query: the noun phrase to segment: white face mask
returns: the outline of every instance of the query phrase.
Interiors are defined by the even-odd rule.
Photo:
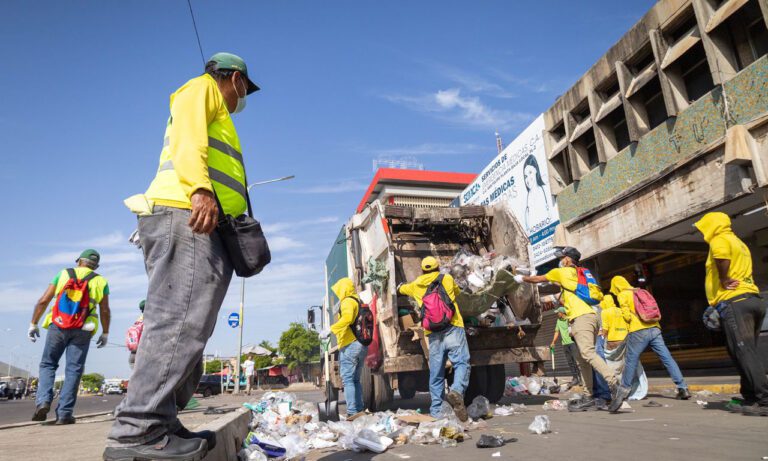
[[[246,103],[247,89],[246,90],[246,94],[241,97],[240,97],[237,85],[234,85],[235,92],[238,97],[237,103],[236,107],[232,113],[238,113],[242,112],[245,108],[246,107]]]

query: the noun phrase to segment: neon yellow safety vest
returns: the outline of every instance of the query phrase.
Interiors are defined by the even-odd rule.
[[[222,206],[224,213],[233,216],[242,215],[247,210],[246,193],[246,179],[239,139],[231,117],[228,113],[227,116],[208,125],[208,144],[207,155],[208,173],[215,192]],[[174,170],[169,146],[170,140],[169,135],[172,119],[169,118],[164,138],[163,148],[161,152],[157,173],[146,195],[161,197],[166,200],[184,203],[189,201]]]

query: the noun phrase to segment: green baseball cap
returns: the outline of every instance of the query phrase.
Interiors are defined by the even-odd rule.
[[[98,264],[100,260],[100,255],[96,250],[92,249],[86,249],[81,253],[79,257],[75,262],[77,262],[81,259],[87,259],[94,262],[94,263]]]
[[[147,300],[142,300],[139,304],[139,308],[141,312],[144,312],[145,305],[145,301]]]
[[[215,62],[216,64],[215,70],[225,69],[226,70],[235,70],[240,72],[246,77],[248,84],[247,94],[250,94],[261,89],[256,84],[251,81],[248,75],[247,67],[243,59],[236,55],[225,52],[220,52],[212,55],[208,62]]]

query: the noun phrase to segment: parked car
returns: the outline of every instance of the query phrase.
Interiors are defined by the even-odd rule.
[[[201,394],[205,397],[209,397],[212,395],[216,395],[221,393],[221,384],[222,376],[218,375],[208,374],[202,376],[195,392]]]
[[[121,389],[120,385],[116,384],[111,384],[107,386],[106,387],[105,392],[107,395],[116,394],[122,394],[123,390]]]

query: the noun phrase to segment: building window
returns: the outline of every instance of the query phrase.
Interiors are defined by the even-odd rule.
[[[715,45],[723,55],[728,65],[732,68],[728,72],[740,71],[768,52],[768,31],[759,5],[757,0],[750,0],[739,6],[732,7],[726,3],[731,3],[735,0],[731,0],[720,5],[713,5],[714,10],[709,19],[706,27],[712,38]],[[724,72],[729,69],[723,69]]]
[[[631,144],[625,113],[622,106],[620,106],[614,110],[602,120],[598,123],[606,136],[606,140],[611,144],[615,152],[619,152]]]
[[[668,117],[664,100],[659,81],[658,76],[655,76],[635,94],[630,97],[632,103],[645,109],[639,114],[646,127],[651,130],[665,121]]]
[[[561,141],[566,135],[565,130],[564,123],[561,121],[554,127],[550,131],[553,140],[557,143]]]
[[[684,83],[688,101],[693,102],[711,91],[714,87],[714,85],[703,45],[701,41],[686,52],[676,63],[677,66]]]
[[[559,185],[563,187],[573,183],[573,176],[571,166],[568,157],[567,152],[567,148],[553,157],[550,162],[553,167],[564,183]]]

